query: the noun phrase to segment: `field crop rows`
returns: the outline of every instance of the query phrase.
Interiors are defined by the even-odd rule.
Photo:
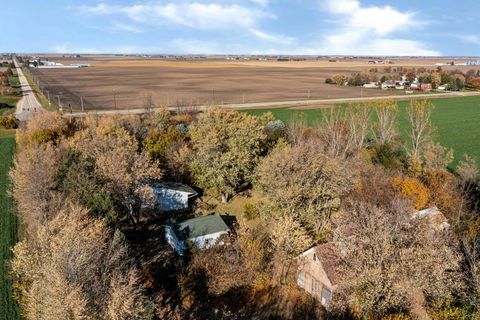
[[[437,130],[437,139],[442,145],[453,149],[455,154],[455,159],[452,168],[462,159],[464,154],[468,154],[476,157],[480,162],[480,96],[472,96],[470,97],[444,98],[431,100],[435,107],[432,117],[432,121]],[[310,125],[321,120],[323,112],[329,109],[294,110],[287,108],[280,109],[268,109],[244,110],[251,114],[259,115],[269,111],[278,119],[288,122],[294,117],[303,114]],[[406,115],[406,107],[409,101],[399,101],[400,114],[399,119],[399,126],[402,138],[407,140],[408,136],[408,125]]]
[[[15,320],[20,319],[18,305],[13,301],[11,282],[8,276],[8,267],[7,263],[11,256],[11,247],[17,242],[17,219],[13,212],[13,201],[8,195],[7,191],[9,186],[8,172],[12,164],[12,159],[15,148],[15,139],[14,132],[10,131],[0,131],[0,318],[6,320]]]

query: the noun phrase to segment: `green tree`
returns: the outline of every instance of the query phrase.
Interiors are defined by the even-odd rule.
[[[238,190],[243,184],[251,182],[255,168],[260,159],[263,144],[266,137],[265,128],[270,117],[256,117],[240,112],[224,110],[219,108],[213,108],[201,115],[196,123],[192,125],[190,132],[193,153],[190,163],[193,178],[198,185],[220,195],[223,202],[227,202],[230,196]]]
[[[150,132],[143,142],[145,149],[152,158],[159,161],[164,162],[168,151],[175,143],[180,141],[184,141],[185,137],[183,133],[178,130],[175,127],[171,126],[166,129],[162,130],[155,129]]]

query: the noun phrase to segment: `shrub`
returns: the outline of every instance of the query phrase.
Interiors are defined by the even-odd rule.
[[[392,186],[396,188],[398,192],[405,196],[414,202],[413,204],[416,210],[424,209],[428,203],[429,199],[429,194],[428,190],[419,180],[415,178],[407,177],[403,179],[398,176],[392,179]]]
[[[244,217],[248,220],[251,220],[257,217],[258,217],[259,213],[257,206],[251,203],[247,202],[248,203],[245,203],[243,210],[244,210],[243,213]]]
[[[183,134],[187,134],[189,130],[187,126],[184,123],[180,123],[175,126],[176,131],[181,133]]]
[[[191,114],[189,113],[185,113],[183,114],[178,114],[172,117],[173,122],[176,123],[181,123],[187,126],[193,121],[193,118]]]
[[[18,128],[19,121],[14,117],[12,116],[0,116],[0,128],[9,129],[14,129]]]
[[[376,164],[380,164],[387,169],[393,169],[399,166],[398,156],[391,146],[390,144],[384,144],[380,145],[376,145],[373,147],[372,162]]]
[[[30,141],[34,143],[40,144],[50,142],[56,141],[59,137],[58,133],[54,130],[45,128],[41,128],[36,130],[31,133],[30,137]]]
[[[448,305],[434,311],[432,315],[432,319],[437,320],[472,320],[477,318],[474,316],[470,306],[466,305],[462,306]]]

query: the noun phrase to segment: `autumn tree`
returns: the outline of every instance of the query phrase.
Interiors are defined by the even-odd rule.
[[[230,196],[236,192],[241,186],[252,181],[254,170],[259,161],[262,150],[262,143],[266,138],[265,129],[266,123],[271,119],[267,117],[255,117],[246,113],[213,108],[199,116],[199,120],[191,126],[190,134],[193,151],[190,163],[193,178],[198,185],[221,196],[223,202],[227,202]]]
[[[284,214],[297,217],[315,233],[319,233],[328,221],[331,214],[337,211],[340,205],[340,199],[348,193],[355,185],[355,166],[345,160],[337,159],[324,155],[320,142],[309,141],[296,146],[280,146],[275,149],[263,160],[258,169],[258,184],[267,194],[269,199],[266,211],[273,215]]]
[[[86,210],[80,207],[66,204],[48,224],[40,226],[36,232],[30,233],[13,249],[12,274],[15,284],[15,295],[22,308],[24,319],[112,319],[146,319],[148,311],[148,303],[143,292],[138,273],[133,264],[121,234],[113,234],[102,221],[89,218]]]
[[[96,162],[94,158],[85,155],[75,150],[68,149],[59,161],[57,177],[56,179],[58,184],[56,189],[64,198],[81,205],[89,209],[89,214],[95,217],[102,218],[109,224],[115,224],[120,219],[114,203],[111,192],[108,191],[104,185],[104,179],[96,174],[95,168]]]
[[[230,246],[218,246],[208,250],[195,252],[192,257],[193,261],[189,268],[189,272],[196,269],[203,269],[208,278],[208,288],[210,293],[217,294],[221,294],[238,287],[249,286],[260,280],[268,269],[269,257],[268,247],[270,246],[268,231],[263,226],[249,227],[240,221],[236,229],[236,233]]]
[[[275,252],[275,257],[277,268],[276,272],[281,283],[284,283],[290,271],[294,258],[307,249],[312,244],[312,240],[305,229],[295,217],[287,214],[283,214],[276,217],[272,217],[269,225],[271,226],[270,235],[270,241]]]
[[[418,179],[409,177],[403,178],[396,176],[392,181],[392,185],[396,188],[398,192],[412,201],[413,205],[416,210],[424,209],[428,203],[429,199],[429,191]]]
[[[478,163],[474,157],[468,155],[464,155],[464,160],[460,161],[456,169],[456,173],[457,173],[465,189],[470,190],[474,188],[479,184],[480,180],[480,176]]]
[[[361,202],[351,201],[347,203],[338,220],[339,226],[339,238],[343,239],[342,265],[340,269],[342,280],[334,296],[334,308],[341,310],[346,307],[359,318],[379,319],[393,312],[405,312],[417,318],[428,317],[427,309],[434,302],[448,301],[463,288],[460,279],[460,254],[452,244],[448,233],[439,233],[432,228],[429,222],[422,219],[412,219],[410,205],[398,200],[392,200],[390,204],[384,207]]]
[[[23,222],[31,227],[47,222],[54,213],[58,205],[58,198],[55,194],[57,183],[58,166],[63,152],[51,144],[45,144],[41,145],[35,144],[20,149],[15,156],[14,161],[14,166],[9,174],[12,181],[12,194],[17,203],[18,212]]]
[[[147,136],[143,142],[145,149],[152,158],[159,161],[164,162],[166,161],[167,152],[178,142],[179,143],[183,142],[185,138],[185,135],[174,127],[170,125],[169,127],[161,130],[155,129],[151,131]]]
[[[107,191],[111,193],[113,198],[120,206],[126,217],[130,219],[134,224],[138,221],[139,216],[142,206],[146,206],[154,200],[152,192],[148,185],[149,181],[153,180],[157,180],[162,177],[162,173],[157,164],[153,162],[146,152],[138,152],[139,147],[136,139],[129,134],[126,130],[116,127],[100,126],[90,130],[85,130],[78,133],[69,143],[73,149],[92,159],[95,159],[95,174],[104,180],[103,185]]]
[[[338,74],[334,75],[332,77],[333,82],[337,85],[343,85],[347,82],[348,78],[346,75]]]
[[[27,122],[26,127],[18,132],[17,137],[17,141],[20,146],[23,146],[34,143],[38,144],[50,142],[56,142],[65,135],[69,133],[69,123],[60,113],[52,112],[41,112],[36,114],[32,119]]]

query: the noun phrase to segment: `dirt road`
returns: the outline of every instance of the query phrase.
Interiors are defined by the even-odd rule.
[[[292,107],[301,106],[306,107],[318,105],[328,105],[344,103],[372,101],[386,99],[419,99],[423,98],[427,99],[432,98],[442,98],[470,96],[480,95],[480,92],[448,92],[446,93],[436,93],[421,95],[413,95],[409,96],[403,95],[397,95],[373,97],[340,98],[330,99],[302,100],[271,102],[248,103],[242,104],[228,104],[222,105],[222,107],[232,109],[252,109]],[[120,114],[126,115],[131,114],[141,114],[151,112],[152,110],[137,108],[138,109],[116,110],[84,112],[80,112],[64,115],[77,117],[85,116],[89,114],[105,115]],[[202,105],[191,108],[196,111],[202,111],[208,109],[211,105]],[[178,109],[171,106],[170,111],[177,111]]]

